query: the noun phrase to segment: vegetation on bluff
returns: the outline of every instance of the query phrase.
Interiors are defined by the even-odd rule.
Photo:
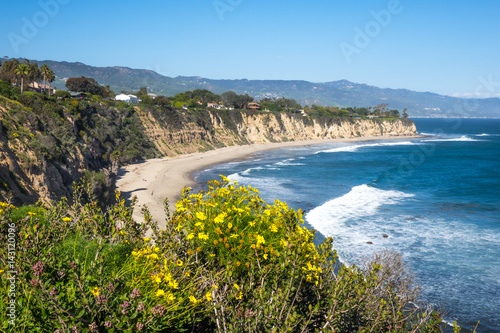
[[[103,211],[92,197],[88,186],[75,186],[75,197],[71,206],[64,199],[55,207],[15,207],[3,202],[0,209],[0,248],[5,252],[9,243],[15,242],[15,250],[8,254],[14,258],[9,268],[7,253],[1,256],[1,289],[11,291],[0,295],[0,312],[3,330],[11,329],[7,316],[12,299],[15,305],[15,332],[116,332],[120,331],[169,332],[357,332],[440,332],[444,324],[436,313],[410,306],[409,302],[416,302],[416,294],[406,270],[393,270],[388,256],[383,256],[381,261],[369,263],[364,269],[340,266],[330,238],[318,246],[314,245],[314,235],[303,226],[303,214],[278,201],[270,206],[260,198],[256,189],[237,185],[224,178],[209,183],[209,192],[192,195],[186,188],[171,217],[166,207],[166,230],[160,230],[144,209],[144,223],[138,224],[132,220],[132,209],[117,194],[117,203]],[[7,278],[14,276],[14,285]]]

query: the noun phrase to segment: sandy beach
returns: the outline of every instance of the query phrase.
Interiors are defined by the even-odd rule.
[[[140,208],[145,205],[149,208],[153,218],[158,222],[160,227],[165,225],[165,215],[163,209],[163,202],[165,198],[169,198],[169,206],[172,212],[175,204],[180,197],[183,187],[194,187],[198,184],[193,180],[193,173],[207,168],[213,165],[249,158],[255,153],[262,151],[288,147],[312,145],[335,142],[351,142],[375,140],[401,139],[418,137],[419,136],[405,137],[389,137],[380,136],[376,137],[367,137],[348,139],[333,139],[296,141],[276,143],[255,144],[222,148],[201,153],[196,153],[158,159],[153,159],[127,166],[119,170],[116,180],[116,187],[127,200],[136,195],[137,199],[136,208],[134,212],[134,218],[137,222],[144,220]]]

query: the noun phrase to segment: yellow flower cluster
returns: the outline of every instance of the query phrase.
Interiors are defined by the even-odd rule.
[[[136,249],[132,251],[132,255],[137,261],[141,258],[147,258],[145,259],[150,260],[154,263],[160,259],[159,253],[160,249],[156,246],[152,247],[148,246],[140,250]]]
[[[174,301],[180,303],[185,301],[192,306],[198,305],[201,301],[192,294],[184,294],[190,290],[195,291],[195,288],[193,288],[189,270],[182,259],[178,258],[173,260],[164,258],[161,249],[157,246],[145,246],[141,249],[134,249],[131,253],[133,260],[136,265],[135,271],[140,275],[132,278],[145,290],[151,290],[152,294],[160,301],[170,304]],[[144,276],[145,271],[147,275]]]
[[[13,206],[5,202],[0,202],[0,214],[1,214],[6,210],[4,209],[13,208]]]
[[[293,250],[300,249],[300,254],[311,260],[311,265],[315,265],[316,260],[319,256],[314,245],[311,241],[314,237],[312,233],[304,227],[299,226],[303,221],[301,210],[297,212],[278,200],[272,206],[268,205],[257,195],[258,191],[250,187],[240,186],[235,182],[231,182],[221,175],[222,182],[215,181],[209,182],[209,192],[197,194],[185,194],[176,206],[177,210],[174,216],[174,220],[183,225],[187,234],[187,238],[195,249],[209,259],[224,265],[231,265],[235,269],[248,269],[253,263],[263,261],[270,263],[290,251],[293,243]],[[311,281],[315,274],[311,273]]]

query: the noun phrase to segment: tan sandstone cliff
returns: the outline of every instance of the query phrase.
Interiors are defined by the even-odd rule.
[[[196,126],[196,124],[188,123],[181,129],[172,130],[157,124],[150,115],[144,112],[140,112],[141,118],[146,129],[145,133],[155,144],[162,153],[168,156],[201,151],[227,146],[255,143],[278,142],[304,140],[345,138],[387,136],[410,136],[417,135],[417,130],[413,121],[406,119],[383,120],[377,119],[342,119],[336,118],[328,119],[304,117],[300,114],[272,113],[267,114],[234,112],[230,113],[211,112],[207,111],[211,126],[207,127]]]

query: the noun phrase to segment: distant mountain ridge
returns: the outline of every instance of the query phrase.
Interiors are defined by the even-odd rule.
[[[347,80],[343,80],[320,83],[316,83],[300,80],[254,80],[240,79],[234,80],[179,76],[174,78],[161,75],[152,70],[131,68],[118,66],[106,67],[95,67],[78,62],[74,63],[45,60],[36,62],[40,65],[45,63],[56,73],[57,79],[54,85],[60,89],[64,88],[64,78],[84,76],[93,78],[103,85],[109,85],[115,92],[126,91],[138,91],[140,87],[148,87],[148,91],[159,95],[172,96],[183,91],[198,89],[206,89],[219,94],[225,91],[232,90],[239,94],[246,93],[258,99],[265,97],[281,97],[292,98],[303,105],[355,106],[360,107],[374,106],[383,103],[389,104],[390,108],[400,109],[407,108],[410,116],[419,117],[477,117],[496,118],[500,117],[500,98],[476,99],[465,99],[441,95],[429,92],[418,92],[405,89],[399,89],[381,88],[365,84],[354,83]]]

